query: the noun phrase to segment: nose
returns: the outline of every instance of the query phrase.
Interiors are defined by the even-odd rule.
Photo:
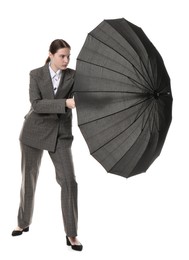
[[[68,63],[69,61],[69,57],[66,56],[63,58],[64,62]]]

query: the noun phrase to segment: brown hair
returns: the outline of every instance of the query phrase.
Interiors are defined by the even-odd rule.
[[[50,52],[53,54],[55,54],[59,49],[63,48],[67,48],[71,49],[70,45],[64,40],[62,39],[57,39],[55,40],[50,44],[49,51]],[[50,57],[48,57],[45,63],[46,64],[50,62]]]

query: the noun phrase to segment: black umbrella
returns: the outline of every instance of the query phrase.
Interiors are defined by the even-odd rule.
[[[113,20],[105,20],[89,33],[77,59],[76,70],[76,78],[74,88],[74,95],[76,103],[78,124],[93,157],[109,172],[125,177],[129,177],[146,171],[151,164],[159,155],[163,146],[172,118],[172,98],[170,84],[170,80],[162,59],[159,53],[144,33],[142,29],[124,19],[115,19]]]

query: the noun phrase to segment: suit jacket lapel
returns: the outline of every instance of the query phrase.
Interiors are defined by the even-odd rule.
[[[72,85],[74,80],[73,79],[72,75],[70,74],[69,70],[65,70],[62,75],[59,86],[57,92],[55,96],[55,98],[61,98],[68,97],[69,92],[70,94],[71,87]]]
[[[42,88],[44,89],[45,95],[47,99],[54,99],[54,95],[53,86],[52,80],[50,74],[49,68],[49,64],[46,64],[43,68],[42,83],[43,81]]]

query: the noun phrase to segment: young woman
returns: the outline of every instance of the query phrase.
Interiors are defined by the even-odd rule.
[[[56,179],[61,188],[61,200],[62,212],[67,244],[75,250],[82,251],[82,244],[76,239],[77,233],[78,210],[77,207],[77,183],[75,179],[71,150],[71,145],[73,140],[72,131],[72,109],[76,107],[74,100],[71,96],[75,71],[71,69],[67,68],[70,58],[70,45],[65,41],[61,39],[56,39],[51,44],[49,50],[49,56],[45,65],[30,72],[30,86],[29,90],[31,106],[29,113],[25,117],[25,121],[20,136],[20,140],[22,156],[22,181],[20,197],[20,204],[18,214],[18,227],[12,232],[12,236],[17,236],[25,232],[29,231],[29,226],[32,222],[32,218],[34,205],[34,198],[37,181],[43,150],[47,150],[54,165],[56,174]]]

